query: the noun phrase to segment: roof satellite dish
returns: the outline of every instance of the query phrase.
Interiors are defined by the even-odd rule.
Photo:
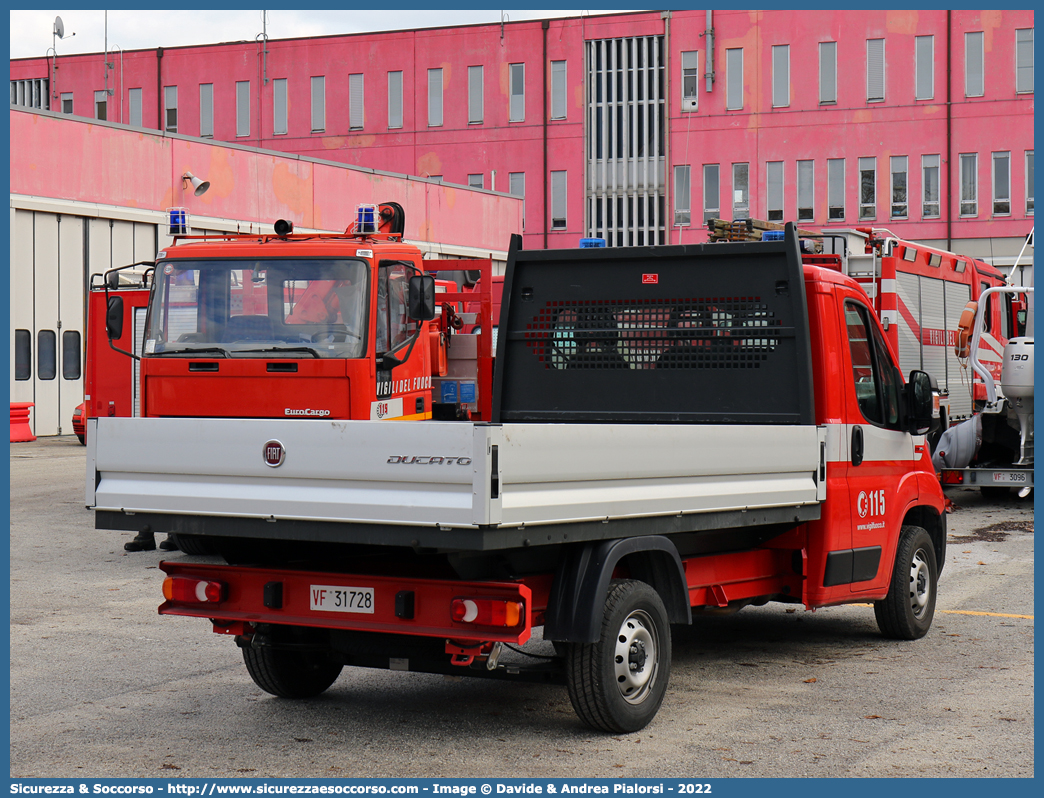
[[[65,31],[63,22],[60,16],[56,16],[54,23],[54,34],[60,39],[64,38]]]

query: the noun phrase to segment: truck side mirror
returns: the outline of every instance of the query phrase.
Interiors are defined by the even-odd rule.
[[[909,379],[905,387],[907,414],[907,429],[912,434],[919,435],[927,433],[932,424],[935,410],[935,400],[930,377],[926,372],[915,370],[910,373]]]
[[[420,321],[428,321],[434,319],[436,314],[435,289],[435,279],[430,275],[415,275],[409,278],[408,291],[408,313],[410,318]]]
[[[116,290],[119,286],[119,273],[116,269],[105,272],[105,283],[110,290]]]
[[[119,296],[110,296],[108,300],[106,318],[106,330],[109,340],[119,340],[122,336],[123,331],[124,309],[123,297]]]

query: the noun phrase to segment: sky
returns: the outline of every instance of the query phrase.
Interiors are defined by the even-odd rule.
[[[108,10],[10,10],[10,57],[15,58],[45,56],[53,43],[58,55],[101,52],[106,48],[106,12],[108,49],[124,50],[254,40],[262,31],[262,12],[258,10]],[[441,10],[400,9],[363,11],[329,10],[303,11],[273,10],[267,12],[267,32],[270,39],[467,24],[500,22],[502,12],[509,21],[605,13],[609,11],[487,11],[475,9],[459,11]],[[53,22],[60,15],[65,27],[65,39],[52,38]]]

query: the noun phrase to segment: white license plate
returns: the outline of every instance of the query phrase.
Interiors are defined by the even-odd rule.
[[[1010,471],[993,472],[993,483],[1027,483],[1027,476],[1026,472]]]
[[[375,610],[375,598],[374,589],[369,587],[335,586],[327,585],[311,585],[309,590],[310,602],[310,610],[317,611],[351,613],[374,614]]]

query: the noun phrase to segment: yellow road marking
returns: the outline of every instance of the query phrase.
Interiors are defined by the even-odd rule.
[[[1034,620],[1034,615],[1011,614],[977,611],[938,610],[939,613],[946,614],[955,614],[975,616],[982,616],[1008,618],[1016,618]],[[870,607],[874,604],[866,603],[850,604],[850,606]]]

